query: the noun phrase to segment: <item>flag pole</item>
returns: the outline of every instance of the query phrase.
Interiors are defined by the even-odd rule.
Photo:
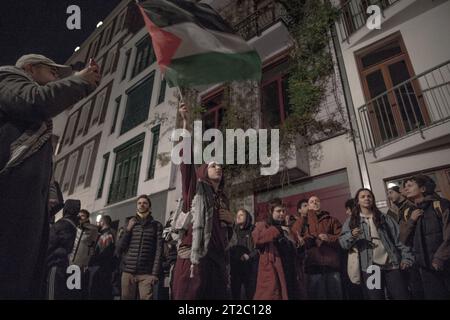
[[[183,102],[185,102],[184,99],[182,92],[180,88],[181,87],[177,87],[179,95],[179,100],[180,104]]]

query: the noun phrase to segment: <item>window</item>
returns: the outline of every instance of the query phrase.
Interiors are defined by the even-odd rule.
[[[286,117],[289,113],[288,81],[288,74],[286,74],[288,65],[288,60],[283,60],[270,66],[264,70],[261,92],[262,97],[261,101],[262,123],[262,128],[273,128],[278,126],[283,123]]]
[[[131,49],[129,49],[125,54],[124,68],[123,71],[121,80],[124,80],[127,76],[128,67],[131,55]]]
[[[118,51],[118,47],[116,46],[115,46],[110,53],[110,57],[109,68],[109,73],[111,73],[115,72],[116,66],[117,55]]]
[[[122,29],[124,24],[126,14],[126,10],[124,10],[118,18],[118,23],[116,25],[115,34],[119,33]]]
[[[119,96],[115,101],[115,107],[113,121],[111,127],[110,134],[114,133],[116,126],[117,119],[120,108],[121,96]]]
[[[88,116],[91,108],[92,100],[87,103],[81,108],[81,113],[76,132],[76,137],[78,137],[82,135],[86,126],[86,124],[88,120]]]
[[[101,35],[95,39],[93,43],[90,50],[88,57],[88,59],[96,56],[97,55],[100,48]]]
[[[204,129],[205,130],[213,128],[220,128],[223,118],[224,113],[223,106],[223,91],[220,92],[206,98],[202,102],[202,107],[206,110],[202,117]]]
[[[77,120],[79,112],[75,112],[69,117],[67,125],[64,139],[63,146],[69,145],[71,144],[73,140],[75,127]]]
[[[108,166],[109,160],[109,153],[108,153],[103,156],[103,164],[102,175],[99,187],[97,194],[97,199],[101,198],[103,193],[104,183]]]
[[[157,155],[158,151],[158,147],[160,132],[160,125],[158,125],[151,129],[152,134],[152,138],[151,155],[149,168],[148,175],[148,179],[153,179],[154,177],[156,165]]]
[[[105,60],[106,57],[102,56],[102,57],[97,60],[99,61],[96,61],[99,67],[101,72],[103,73],[103,69],[105,62],[106,58]]]
[[[141,135],[115,150],[116,154],[112,183],[111,183],[108,203],[118,202],[127,199],[136,195],[139,178],[139,174],[142,156],[143,143],[144,139],[144,134]]]
[[[148,35],[136,44],[136,53],[133,71],[132,76],[133,77],[138,74],[153,63],[156,59],[152,46],[151,39]]]
[[[111,27],[110,37],[109,37],[108,41],[111,42],[114,37],[114,36],[116,33],[116,29],[118,17],[116,16],[113,21]]]
[[[102,67],[101,72],[102,76],[105,76],[109,71],[110,63],[111,53],[113,52],[107,52],[105,55],[104,61],[105,61],[103,68]]]
[[[111,34],[113,30],[112,29],[112,25],[111,25],[105,30],[102,40],[101,47],[102,47],[108,44],[110,40]]]
[[[86,178],[90,162],[91,162],[92,153],[94,148],[94,141],[93,139],[90,143],[86,144],[83,150],[78,170],[78,174],[76,186],[79,186],[85,183]]]
[[[366,25],[369,15],[367,12],[367,8],[371,5],[377,5],[383,10],[387,8],[392,4],[399,0],[349,0],[347,1],[341,0],[341,5],[344,5],[341,9],[342,21],[344,23],[346,35],[348,37],[357,30]]]
[[[113,72],[114,68],[114,64],[116,56],[117,48],[117,46],[114,46],[106,55],[106,57],[103,71],[103,75]]]
[[[414,73],[407,52],[400,34],[397,33],[356,53],[359,71],[363,86],[366,101],[370,101],[367,106],[369,113],[369,120],[374,136],[375,144],[378,145],[403,135],[430,122],[429,117],[421,92],[419,84],[415,81],[405,82],[413,77]],[[395,87],[403,83],[400,87]]]
[[[65,161],[65,159],[62,159],[56,164],[54,174],[54,180],[61,184],[62,180],[61,182],[64,167]]]
[[[154,79],[154,72],[151,76],[146,79],[140,84],[131,90],[128,94],[127,103],[122,123],[121,130],[121,134],[130,130],[143,122],[147,119],[150,105]]]
[[[165,99],[166,85],[167,87],[166,80],[163,78],[161,81],[160,88],[159,97],[158,95],[158,100],[157,104],[163,103]]]
[[[412,172],[405,175],[400,176],[392,178],[384,179],[386,194],[388,189],[394,185],[400,186],[401,191],[403,191],[403,182],[407,179],[411,177],[419,174],[423,174],[428,176],[436,183],[436,187],[435,192],[440,196],[444,198],[450,198],[450,178],[449,174],[450,167],[447,166],[445,167],[430,169],[425,171],[417,172]]]
[[[105,35],[105,30],[103,30],[100,34],[98,39],[98,43],[97,48],[95,54],[96,57],[97,55],[102,47],[103,47],[103,39]]]
[[[107,91],[107,87],[105,87],[101,92],[97,94],[94,107],[92,114],[91,127],[95,124],[100,122],[100,120],[101,112],[105,103],[106,95]]]
[[[66,168],[63,182],[62,187],[62,192],[67,192],[70,188],[72,179],[74,174],[79,152],[77,151],[70,155],[68,163]]]

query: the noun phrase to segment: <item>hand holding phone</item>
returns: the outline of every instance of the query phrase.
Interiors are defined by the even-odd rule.
[[[100,68],[96,61],[92,58],[90,58],[89,61],[88,67],[91,68],[93,69],[91,70],[98,72],[100,75]]]
[[[87,67],[80,71],[76,73],[77,76],[82,78],[90,83],[95,86],[99,85],[101,79],[100,68],[93,58],[90,58],[89,62]]]

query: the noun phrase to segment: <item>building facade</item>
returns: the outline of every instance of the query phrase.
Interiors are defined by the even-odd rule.
[[[92,56],[102,66],[103,78],[99,88],[91,95],[54,119],[55,133],[60,137],[55,157],[55,179],[60,182],[66,199],[73,198],[80,199],[84,208],[94,213],[92,220],[103,214],[109,214],[117,225],[122,225],[127,217],[135,214],[135,198],[141,193],[150,194],[154,217],[163,222],[176,207],[181,191],[179,168],[168,159],[173,145],[170,135],[176,124],[176,89],[167,87],[157,66],[151,42],[132,1],[123,1],[103,22],[103,23],[80,47],[66,63],[74,65],[84,65]],[[291,213],[295,210],[296,202],[300,199],[315,194],[322,198],[323,207],[340,218],[345,219],[343,204],[362,183],[354,145],[346,130],[335,135],[319,141],[309,148],[303,148],[290,160],[282,166],[270,185],[262,184],[245,197],[232,199],[233,209],[243,205],[262,220],[267,209],[267,202],[274,197],[282,197]],[[263,62],[263,79],[254,98],[258,101],[258,120],[256,126],[262,128],[274,127],[280,124],[288,114],[287,91],[288,52],[292,42],[284,20],[285,14],[282,6],[273,1],[205,1],[221,13],[249,43],[257,49]],[[205,110],[202,117],[206,128],[219,127],[224,114],[220,103],[223,86],[216,86],[198,88],[198,98]],[[319,117],[326,117],[336,113],[344,123],[349,123],[343,96],[336,55],[333,50],[333,58],[336,62],[335,73],[330,79],[330,91],[322,104]],[[320,150],[318,156],[310,157],[315,149]],[[289,177],[289,184],[282,180],[282,176]]]
[[[364,184],[373,190],[380,206],[384,208],[388,205],[385,201],[388,187],[395,185],[402,186],[402,182],[406,177],[419,173],[429,174],[437,184],[437,192],[446,198],[450,197],[450,41],[448,34],[450,7],[450,1],[425,1],[403,0],[375,1],[353,0],[335,2],[341,8],[339,19],[336,24],[339,62],[344,78],[344,89],[348,103],[357,125],[359,139],[355,140],[359,150],[358,157],[366,171]],[[378,5],[382,12],[380,29],[370,30],[365,24],[370,15],[366,9],[372,3]]]

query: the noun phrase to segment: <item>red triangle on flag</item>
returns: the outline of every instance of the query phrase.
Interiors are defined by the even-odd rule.
[[[150,20],[142,7],[138,5],[144,19],[146,26],[151,37],[152,41],[153,48],[155,52],[158,64],[162,72],[165,72],[166,67],[170,65],[172,58],[180,45],[182,41],[179,37],[158,27]]]

